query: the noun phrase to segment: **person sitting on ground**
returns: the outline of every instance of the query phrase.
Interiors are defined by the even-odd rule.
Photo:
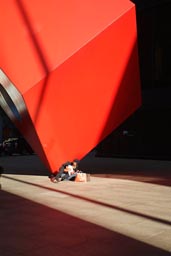
[[[68,171],[70,167],[71,169],[72,170],[68,172],[68,177],[64,180],[66,180],[66,179],[70,181],[74,181],[78,172],[80,172],[78,165],[79,164],[79,160],[78,159],[74,159],[72,163],[70,163],[72,164],[68,166],[67,165]]]
[[[79,166],[79,162],[81,162],[77,159],[74,159],[72,163],[71,164],[73,168],[74,172],[73,174],[68,177],[68,180],[73,181],[74,181],[77,175],[77,173],[81,172]]]
[[[61,180],[71,180],[73,176],[74,178],[75,174],[75,170],[73,168],[72,162],[71,164],[67,165],[65,169],[64,168],[63,179]]]
[[[49,177],[51,181],[52,182],[56,183],[62,180],[62,175],[64,179],[64,174],[65,174],[64,170],[66,169],[66,166],[71,165],[71,162],[68,161],[68,162],[63,163],[60,167],[58,171],[57,171],[52,174],[51,173]]]
[[[50,175],[49,177],[52,182],[56,183],[60,181],[67,180],[73,181],[75,179],[77,172],[81,172],[78,169],[78,165],[79,161],[78,159],[74,159],[73,162],[69,162],[69,161],[64,163],[59,169],[59,171]]]

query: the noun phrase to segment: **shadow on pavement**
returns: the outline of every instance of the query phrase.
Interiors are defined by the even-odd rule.
[[[91,256],[100,255],[111,256],[115,255],[120,256],[126,255],[129,256],[169,256],[170,253],[117,233],[75,217],[73,217],[63,212],[53,209],[1,190],[1,201],[0,222],[1,230],[0,251],[0,255],[31,255],[35,256],[40,255],[47,255],[51,256],[62,255],[87,255]]]

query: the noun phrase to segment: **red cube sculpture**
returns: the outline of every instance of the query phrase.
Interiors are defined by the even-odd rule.
[[[0,15],[0,29],[1,33],[0,48],[0,98],[1,106],[48,168],[52,172],[56,171],[61,164],[65,161],[83,157],[139,107],[141,103],[141,94],[138,57],[136,20],[135,5],[128,0],[120,0],[116,1],[110,0],[49,0],[15,0],[0,1],[0,10],[4,15]]]

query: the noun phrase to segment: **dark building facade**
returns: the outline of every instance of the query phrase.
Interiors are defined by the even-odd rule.
[[[171,9],[171,1],[160,0],[152,1],[142,1],[135,0],[133,1],[136,5],[138,37],[139,55],[142,93],[142,106],[119,127],[102,142],[98,146],[96,149],[96,155],[104,157],[121,157],[136,158],[159,159],[171,160],[171,151],[170,147],[171,143],[171,64],[171,42],[170,31]]]

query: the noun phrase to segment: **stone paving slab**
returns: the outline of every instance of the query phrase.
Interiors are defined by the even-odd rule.
[[[114,255],[118,256],[125,255],[160,256],[171,255],[171,187],[163,185],[134,180],[130,179],[124,179],[112,176],[111,178],[98,177],[91,175],[91,181],[86,183],[66,182],[61,182],[57,184],[51,183],[47,177],[42,175],[30,175],[12,174],[4,173],[1,178],[2,186],[0,193],[0,225],[1,229],[0,251],[0,255],[5,256],[22,255],[27,256],[52,255],[66,255],[70,256],[85,255],[91,256],[104,255]]]

